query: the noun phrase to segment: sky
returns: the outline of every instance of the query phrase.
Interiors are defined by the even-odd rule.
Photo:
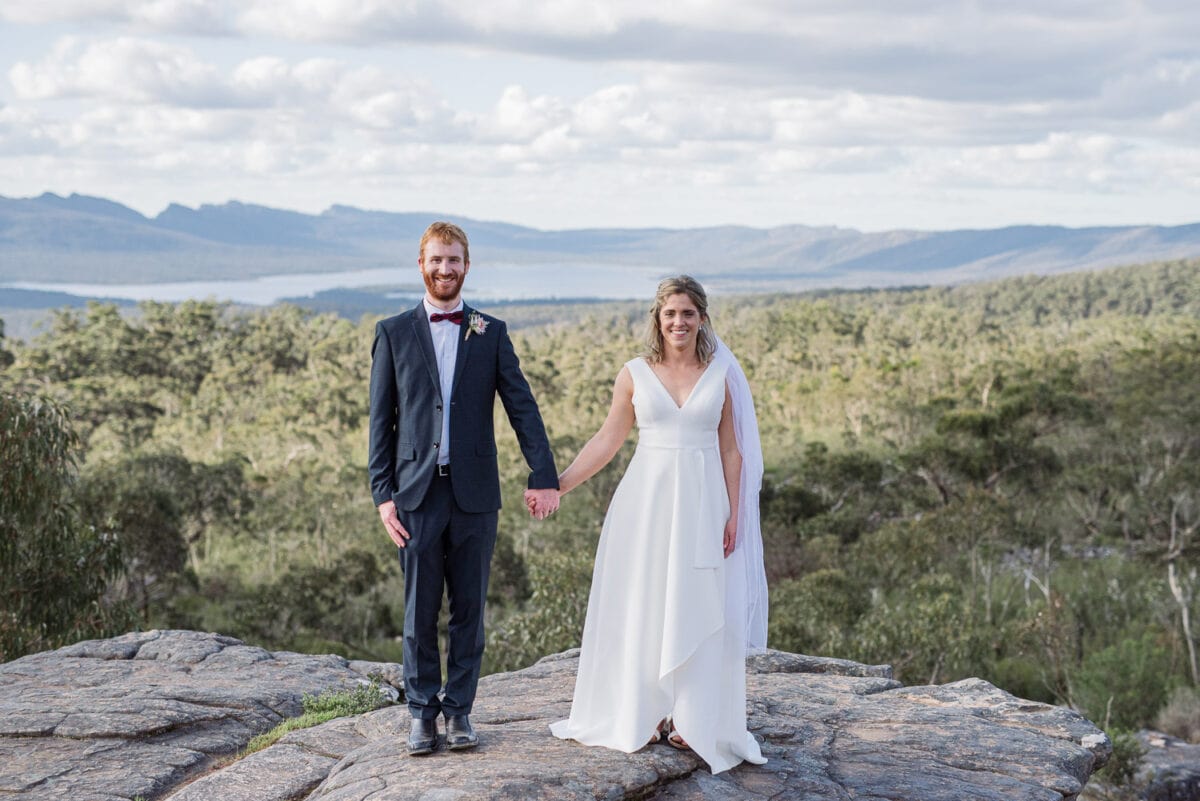
[[[990,228],[1016,224],[1098,225],[1177,224],[1200,222],[1200,14],[1194,0],[873,0],[610,0],[456,0],[0,0],[0,196],[79,193],[111,198],[152,217],[172,202],[191,207],[234,200],[317,214],[335,204],[390,211],[438,212],[542,228],[814,225],[864,230]]]

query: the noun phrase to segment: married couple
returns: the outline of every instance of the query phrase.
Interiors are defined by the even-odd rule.
[[[378,323],[372,350],[369,472],[374,503],[399,554],[405,580],[404,667],[406,697],[413,719],[406,749],[413,755],[430,754],[439,747],[437,717],[445,716],[445,745],[450,751],[474,748],[480,742],[470,722],[484,645],[483,614],[500,497],[493,419],[494,398],[499,395],[531,472],[523,501],[539,521],[555,513],[561,496],[588,479],[612,459],[636,423],[640,432],[637,449],[613,498],[600,537],[570,718],[550,726],[556,737],[632,752],[662,738],[677,748],[692,749],[717,773],[743,762],[764,763],[757,741],[746,729],[744,655],[765,646],[767,604],[757,507],[763,462],[749,386],[736,359],[712,332],[703,287],[685,275],[660,283],[648,323],[648,354],[625,363],[617,376],[606,422],[559,477],[538,408],[502,321],[464,305],[460,293],[470,266],[468,239],[458,226],[438,221],[427,229],[420,242],[418,264],[427,292],[417,308]],[[449,599],[449,643],[444,687],[437,627],[444,589]]]

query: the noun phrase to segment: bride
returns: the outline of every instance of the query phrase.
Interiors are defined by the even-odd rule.
[[[661,282],[650,315],[647,355],[628,361],[617,374],[608,418],[559,478],[563,494],[587,480],[612,459],[636,423],[640,432],[636,451],[611,501],[599,541],[570,718],[551,725],[555,737],[632,752],[663,737],[676,748],[691,748],[717,774],[745,761],[764,764],[758,743],[746,728],[744,654],[765,647],[766,595],[757,504],[763,465],[749,387],[736,359],[711,331],[704,288],[687,275]]]

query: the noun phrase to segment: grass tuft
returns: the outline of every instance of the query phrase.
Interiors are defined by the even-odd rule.
[[[318,695],[306,694],[302,697],[304,713],[297,717],[286,719],[269,731],[252,738],[238,755],[239,759],[271,746],[289,732],[315,726],[337,718],[363,714],[390,704],[387,696],[381,691],[379,678],[373,676],[369,684],[360,684],[350,690],[328,690]]]

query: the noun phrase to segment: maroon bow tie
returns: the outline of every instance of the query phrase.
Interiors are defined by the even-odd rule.
[[[433,313],[429,316],[431,322],[449,321],[455,324],[461,324],[463,320],[463,312],[459,310],[448,313]]]

